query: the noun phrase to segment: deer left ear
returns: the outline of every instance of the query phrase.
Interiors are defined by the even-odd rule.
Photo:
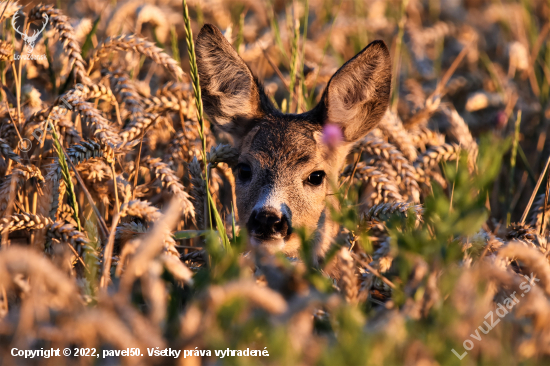
[[[218,29],[214,25],[206,24],[201,30],[196,40],[197,63],[200,80],[202,95],[205,111],[213,122],[226,132],[232,134],[234,138],[239,139],[253,126],[255,121],[263,116],[273,108],[264,93],[261,86],[257,83],[248,67]]]
[[[374,41],[354,57],[344,64],[331,78],[324,92],[319,106],[322,110],[324,124],[330,123],[340,126],[345,140],[349,142],[353,142],[361,138],[377,125],[388,107],[391,89],[391,60],[389,52],[383,41]]]

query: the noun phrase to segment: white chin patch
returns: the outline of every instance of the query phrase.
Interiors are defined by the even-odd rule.
[[[281,251],[283,250],[285,244],[283,239],[263,240],[259,240],[253,237],[252,236],[251,241],[252,246],[256,247],[258,246],[262,246],[270,251],[270,252]]]

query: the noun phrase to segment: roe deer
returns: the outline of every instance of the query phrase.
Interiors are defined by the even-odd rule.
[[[283,114],[274,107],[245,63],[215,26],[207,24],[201,30],[196,41],[197,61],[205,112],[213,123],[233,137],[235,146],[240,152],[238,164],[234,167],[238,215],[241,226],[246,226],[253,245],[262,246],[270,252],[281,251],[290,256],[296,256],[301,242],[293,228],[304,227],[315,235],[317,258],[324,256],[339,228],[331,219],[325,202],[331,199],[331,186],[327,180],[336,181],[352,144],[363,137],[376,126],[388,107],[391,85],[391,58],[383,41],[374,41],[340,68],[329,81],[318,105],[310,111],[302,114]],[[322,143],[322,130],[328,124],[339,126],[342,142],[335,148]]]

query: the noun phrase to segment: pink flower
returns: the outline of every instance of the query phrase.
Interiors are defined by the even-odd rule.
[[[337,148],[339,144],[343,141],[343,137],[342,132],[339,126],[334,124],[326,124],[323,128],[322,142],[331,150]]]
[[[507,118],[506,113],[502,112],[504,111],[499,111],[496,116],[495,119],[495,128],[499,130],[500,130],[506,127],[507,123]]]

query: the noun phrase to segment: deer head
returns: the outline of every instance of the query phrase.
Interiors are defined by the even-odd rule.
[[[330,79],[318,105],[310,111],[300,114],[283,114],[274,107],[247,66],[217,28],[207,24],[201,29],[196,42],[197,60],[205,111],[213,123],[233,137],[235,146],[240,152],[239,163],[235,166],[237,205],[240,225],[247,228],[253,246],[261,246],[270,252],[281,251],[292,257],[298,253],[300,242],[293,228],[304,227],[315,233],[318,256],[324,255],[338,228],[330,219],[326,203],[331,196],[331,186],[327,180],[335,181],[353,142],[365,136],[377,124],[388,107],[391,85],[391,62],[388,50],[382,41],[373,42],[341,67]],[[334,150],[322,143],[322,130],[327,124],[336,125],[341,131],[343,141]]]
[[[39,31],[35,30],[31,37],[26,34],[20,31],[18,26],[17,28],[15,24],[20,13],[18,11],[13,15],[12,20],[12,26],[17,33],[20,34],[24,42],[26,42],[29,47],[28,51],[29,55],[34,49],[35,43],[38,37],[43,31],[47,25],[49,18],[47,14],[42,14],[42,16],[45,20],[42,27]]]

